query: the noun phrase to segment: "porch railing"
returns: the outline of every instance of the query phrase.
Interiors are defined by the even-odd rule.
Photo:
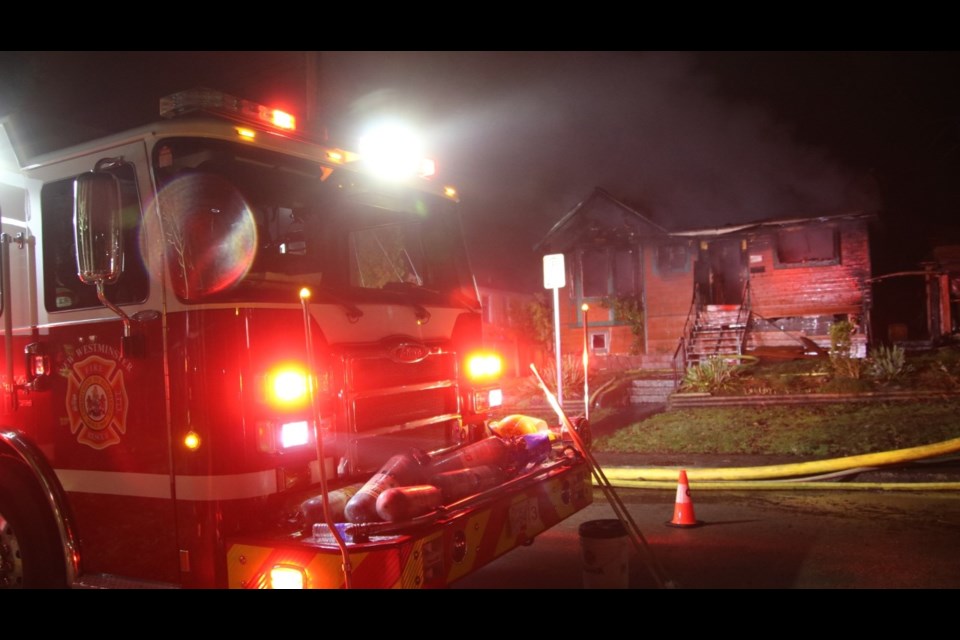
[[[683,329],[673,356],[672,364],[674,377],[674,388],[679,388],[681,376],[681,372],[685,372],[687,364],[687,346],[695,329],[701,301],[699,283],[694,283],[693,293],[689,310]]]

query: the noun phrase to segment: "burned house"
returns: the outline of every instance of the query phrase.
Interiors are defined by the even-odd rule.
[[[806,352],[830,349],[830,327],[843,319],[855,325],[854,347],[861,356],[866,353],[871,299],[868,224],[872,215],[858,212],[812,218],[779,219],[707,229],[669,230],[599,188],[560,219],[536,247],[541,254],[564,253],[568,286],[560,292],[561,350],[572,353],[580,352],[585,336],[592,354],[600,357],[634,355],[629,365],[656,368],[687,365],[712,355]],[[584,329],[582,304],[588,304],[588,325]],[[635,310],[629,319],[615,310]]]

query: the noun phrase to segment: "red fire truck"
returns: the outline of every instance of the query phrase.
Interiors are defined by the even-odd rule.
[[[473,571],[586,506],[592,500],[589,469],[578,453],[554,444],[546,458],[514,467],[496,483],[396,521],[341,522],[332,504],[347,489],[372,480],[394,456],[415,450],[429,461],[491,438],[491,412],[502,403],[497,373],[482,349],[480,307],[464,246],[453,191],[421,178],[382,180],[368,168],[368,157],[325,146],[297,132],[292,116],[206,89],[163,98],[159,123],[15,164],[11,145],[0,125],[0,335],[4,356],[0,418],[0,587],[441,587]],[[303,504],[322,503],[323,518],[305,519]]]

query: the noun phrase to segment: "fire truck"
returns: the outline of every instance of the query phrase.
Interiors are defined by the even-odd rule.
[[[348,521],[336,504],[389,474],[398,459],[414,462],[413,499],[432,486],[431,465],[457,458],[470,469],[471,447],[502,439],[515,454],[525,443],[492,431],[502,400],[495,356],[483,350],[480,304],[464,246],[454,191],[424,177],[431,165],[416,160],[407,175],[379,176],[374,155],[334,148],[298,131],[295,118],[283,112],[211,90],[191,90],[163,98],[159,122],[19,163],[5,131],[0,125],[0,339],[4,356],[0,413],[0,587],[153,588],[444,588],[591,503],[590,468],[560,434],[536,459],[482,460],[496,479],[413,507]]]

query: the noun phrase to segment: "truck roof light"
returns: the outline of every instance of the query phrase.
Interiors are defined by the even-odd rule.
[[[239,98],[220,91],[200,88],[178,92],[161,98],[160,103],[160,115],[165,118],[171,118],[197,111],[203,111],[248,121],[287,131],[296,131],[296,120],[294,116],[286,112],[251,101]]]
[[[293,115],[278,109],[273,109],[269,111],[271,121],[273,125],[279,128],[290,130],[296,130],[296,121]]]

